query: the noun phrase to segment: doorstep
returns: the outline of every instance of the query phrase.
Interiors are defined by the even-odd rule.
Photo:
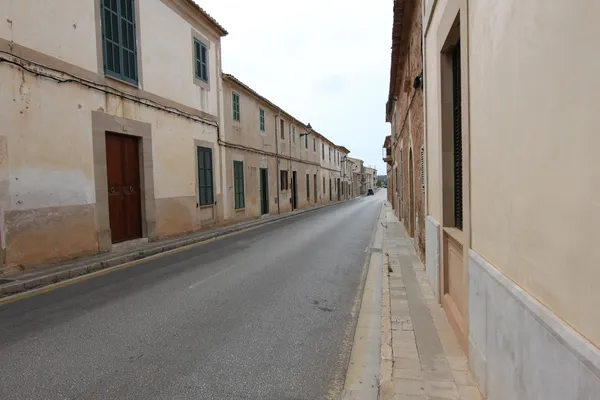
[[[109,268],[132,262],[194,244],[244,230],[293,217],[305,213],[313,211],[340,203],[335,202],[327,204],[315,206],[277,215],[270,215],[235,224],[218,227],[182,236],[150,242],[143,240],[129,245],[113,247],[113,252],[103,253],[62,263],[39,267],[34,270],[0,275],[0,296],[1,302],[6,302],[9,296],[15,296],[20,293],[44,287],[63,281]]]

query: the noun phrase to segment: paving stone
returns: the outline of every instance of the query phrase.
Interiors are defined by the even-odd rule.
[[[390,328],[382,333],[382,345],[389,345],[390,333],[393,358],[392,373],[393,384],[391,390],[389,382],[381,386],[382,399],[427,400],[483,400],[470,375],[467,361],[460,348],[443,310],[435,297],[424,268],[416,254],[412,241],[407,237],[404,227],[397,219],[387,204],[387,227],[384,233],[384,251],[393,271],[385,276],[383,282],[383,304],[387,305],[382,311],[382,328]],[[389,375],[389,360],[385,360],[381,370]]]
[[[453,370],[452,372],[455,381],[458,386],[476,386],[476,385],[469,371],[463,371]]]
[[[407,379],[399,378],[397,379],[393,379],[394,385],[394,390],[396,394],[413,395],[421,395],[425,394],[424,390],[425,386],[423,381],[419,380]]]
[[[459,386],[458,388],[459,396],[460,400],[483,400],[483,398],[478,389],[476,386]]]
[[[421,368],[421,364],[418,357],[408,356],[401,356],[399,357],[394,357],[394,369],[399,369],[420,370]]]
[[[458,391],[456,385],[452,382],[438,382],[424,381],[424,387],[425,395],[429,398],[437,398],[447,400],[459,400]]]
[[[420,370],[402,369],[393,369],[393,377],[395,378],[412,379],[419,380],[423,380],[423,371],[419,369]]]

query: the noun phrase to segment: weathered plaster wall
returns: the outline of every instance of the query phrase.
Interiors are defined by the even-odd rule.
[[[0,38],[10,40],[37,51],[53,55],[57,58],[76,65],[94,72],[98,72],[98,63],[96,47],[95,1],[75,1],[67,7],[58,8],[54,1],[41,1],[3,0],[0,4]]]
[[[152,0],[140,2],[141,37],[144,89],[151,92],[213,115],[218,115],[218,88],[217,83],[221,76],[220,53],[220,39],[205,28],[198,26],[191,26],[165,4],[161,1]],[[198,35],[205,44],[209,45],[209,89],[193,84],[194,72],[194,59],[192,30]]]
[[[600,247],[595,243],[600,234],[600,172],[597,151],[600,146],[598,105],[600,101],[600,53],[598,49],[600,2],[587,0],[574,3],[568,0],[523,2],[514,0],[499,2],[469,0],[471,154],[472,248],[494,266],[596,345],[600,347],[600,292],[596,289],[600,276]]]
[[[1,241],[5,249],[6,267],[31,266],[111,249],[109,233],[97,219],[107,220],[108,210],[99,210],[97,195],[106,191],[97,187],[96,175],[98,167],[94,155],[97,140],[93,139],[92,112],[98,111],[129,121],[147,121],[152,140],[142,156],[143,167],[152,170],[152,181],[143,183],[152,197],[152,210],[146,210],[147,204],[143,203],[143,218],[147,217],[145,234],[153,239],[189,232],[221,220],[220,160],[215,127],[86,88],[76,83],[57,83],[3,63],[0,67],[0,118],[5,128],[0,147],[4,151],[0,169]],[[0,38],[15,41],[31,60],[43,65],[50,63],[54,67],[96,82],[109,82],[112,87],[131,92],[137,89],[98,74],[96,9],[94,1],[82,2],[58,14],[53,4],[42,2],[34,7],[28,2],[7,1],[0,4],[0,14],[6,15],[10,21],[0,21]],[[143,89],[157,91],[149,94],[169,97],[170,106],[193,109],[198,114],[207,113],[218,114],[218,90],[220,83],[219,40],[211,41],[211,93],[202,100],[201,89],[193,83],[192,58],[192,26],[159,1],[144,1],[140,3],[142,32],[138,39],[143,56]],[[213,148],[213,165],[216,207],[210,210],[197,208],[196,141],[212,144]],[[163,62],[165,43],[154,39],[148,24],[164,24],[164,29],[174,34],[168,36],[178,59],[189,59],[184,68],[173,73],[173,63]],[[53,24],[48,23],[47,15],[53,15]],[[157,23],[155,13],[160,13]]]

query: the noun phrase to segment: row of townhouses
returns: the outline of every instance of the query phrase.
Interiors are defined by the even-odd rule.
[[[385,139],[383,159],[387,163],[388,198],[424,262],[429,279],[465,354],[480,390],[490,400],[527,399],[600,399],[600,290],[600,250],[595,241],[600,238],[600,165],[598,161],[600,113],[600,48],[598,44],[600,3],[594,0],[571,1],[507,0],[496,2],[477,0],[395,0],[389,94],[386,115],[392,133]]]
[[[39,265],[113,250],[119,242],[150,241],[244,220],[347,199],[361,193],[354,173],[363,163],[348,157],[349,150],[333,142],[259,94],[233,76],[222,72],[221,40],[228,32],[192,0],[81,0],[57,9],[55,2],[0,1],[0,119],[3,128],[0,134],[0,240],[2,253],[0,271],[31,268]]]

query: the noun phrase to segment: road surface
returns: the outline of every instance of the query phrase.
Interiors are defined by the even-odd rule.
[[[369,244],[385,195],[382,190],[374,196],[362,197],[268,225],[33,297],[0,306],[0,399],[241,399],[308,400],[332,398],[342,390],[356,322],[356,308]]]

